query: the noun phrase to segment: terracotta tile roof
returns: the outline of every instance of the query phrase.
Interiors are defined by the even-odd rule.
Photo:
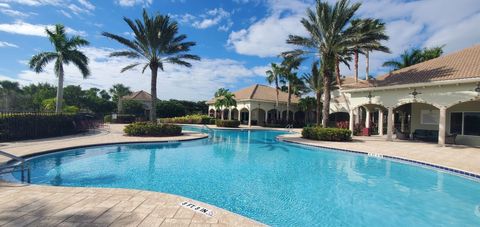
[[[343,89],[348,89],[372,87],[378,87],[399,85],[408,84],[422,83],[473,78],[480,78],[480,45],[475,45],[475,46],[461,50],[457,52],[446,55],[408,67],[398,70],[389,73],[378,77],[374,80],[366,81],[359,81],[359,83],[354,83],[353,78],[345,80],[342,86]]]
[[[150,101],[151,99],[151,95],[148,93],[142,90],[135,92],[130,95],[123,96],[122,99],[127,100],[133,100],[146,101]]]
[[[260,101],[267,101],[276,102],[276,89],[265,85],[256,84],[242,89],[234,92],[236,101],[242,100],[246,100],[248,99]],[[288,93],[279,91],[279,102],[287,102],[288,98]],[[291,99],[291,103],[298,103],[300,99],[297,95],[292,94]],[[207,103],[211,104],[215,102],[215,98],[208,101]]]

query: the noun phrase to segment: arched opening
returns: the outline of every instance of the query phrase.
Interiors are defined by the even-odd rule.
[[[328,127],[347,128],[348,128],[348,122],[350,118],[348,113],[344,112],[336,112],[329,114],[329,116]]]
[[[219,109],[217,109],[215,113],[216,113],[216,114],[215,118],[218,119],[220,119],[222,115],[222,111]]]
[[[231,119],[234,120],[239,120],[239,112],[235,107],[233,110],[232,108],[231,115]]]
[[[382,136],[387,133],[387,114],[388,116],[387,110],[384,106],[377,104],[372,104],[368,103],[370,104],[365,104],[358,107],[354,109],[352,119],[354,121],[353,126],[353,134],[356,135],[370,136],[371,135],[380,135]],[[345,127],[344,123],[338,123]]]
[[[279,111],[275,109],[272,109],[267,112],[267,123],[269,123],[273,124],[278,122],[279,121],[278,117],[279,119]]]
[[[451,144],[460,144],[472,146],[480,146],[480,99],[472,100],[459,103],[449,107],[446,111],[446,137],[445,142]]]
[[[393,111],[394,115],[394,132],[396,135],[397,139],[412,139],[431,142],[438,142],[440,112],[438,108],[433,105],[425,103],[407,103],[396,107]]]
[[[215,110],[214,109],[210,109],[209,112],[209,116],[211,117],[215,117]]]
[[[242,108],[240,111],[240,119],[239,119],[242,125],[243,124],[248,124],[249,116],[249,110],[246,108]]]
[[[293,118],[295,122],[296,122],[300,125],[302,125],[307,124],[306,119],[306,115],[304,111],[298,111],[294,113],[294,118]]]
[[[266,121],[266,114],[265,110],[264,110],[260,108],[257,108],[252,110],[252,117],[251,124],[254,125],[260,125],[265,126],[266,124],[265,119]]]
[[[281,115],[281,118],[283,122],[287,122],[287,112],[288,111],[284,110]],[[289,111],[289,116],[288,120],[289,119],[288,121],[292,122],[293,120],[294,115],[292,111]]]
[[[229,109],[225,109],[222,111],[223,117],[222,119],[227,120],[229,119],[230,110]]]

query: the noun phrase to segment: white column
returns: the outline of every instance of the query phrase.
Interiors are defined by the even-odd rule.
[[[268,120],[268,111],[265,111],[265,126],[267,124]]]
[[[391,107],[388,108],[387,125],[387,140],[389,141],[393,141],[393,108]]]
[[[228,120],[231,120],[232,118],[232,109],[230,108],[227,110],[229,111],[228,116]]]
[[[446,145],[445,144],[446,128],[446,107],[442,107],[440,108],[439,125],[438,143],[438,144],[442,146]]]
[[[405,112],[402,111],[400,115],[401,121],[401,131],[402,133],[405,132],[405,120],[406,116]]]
[[[370,128],[370,110],[368,109],[366,109],[366,115],[365,124],[366,128]]]
[[[241,123],[241,108],[238,112],[238,119]]]
[[[380,136],[383,136],[383,118],[384,118],[383,114],[383,110],[381,109],[379,109],[378,120],[378,131]]]
[[[349,130],[353,132],[354,126],[354,117],[353,110],[352,108],[349,112]]]
[[[248,126],[251,127],[251,122],[252,112],[250,108],[248,111]]]

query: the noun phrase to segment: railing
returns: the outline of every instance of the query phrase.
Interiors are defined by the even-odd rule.
[[[0,166],[0,174],[10,173],[18,171],[17,167],[20,166],[21,176],[21,182],[23,183],[25,182],[30,183],[31,179],[31,175],[30,166],[26,161],[25,163],[25,159],[3,151],[0,151],[0,155],[2,155],[9,158],[14,160],[17,161],[16,163],[9,165]],[[25,173],[26,171],[26,175],[25,177]]]
[[[203,125],[208,131],[213,133],[215,131],[209,127],[205,124]]]

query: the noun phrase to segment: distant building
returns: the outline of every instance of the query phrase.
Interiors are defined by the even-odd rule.
[[[124,96],[119,99],[118,104],[118,111],[121,113],[123,109],[123,102],[127,100],[132,100],[140,102],[144,105],[145,112],[145,116],[149,116],[151,109],[152,111],[151,101],[152,97],[149,93],[142,90],[141,90],[128,95]]]

